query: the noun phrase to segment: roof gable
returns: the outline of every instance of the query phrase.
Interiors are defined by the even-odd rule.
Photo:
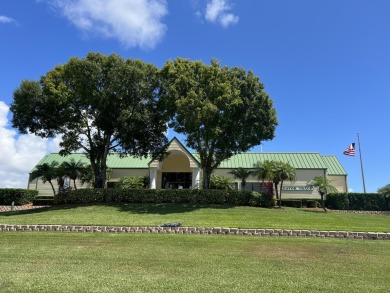
[[[199,165],[199,160],[191,154],[183,144],[175,137],[168,143],[168,144],[167,150],[168,156],[175,155],[182,155],[186,156],[189,160],[190,164],[190,168],[198,168],[200,164]],[[154,159],[149,163],[149,167],[151,167],[155,168],[159,166],[160,162],[158,159]]]

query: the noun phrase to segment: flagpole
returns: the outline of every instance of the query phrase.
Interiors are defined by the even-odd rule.
[[[361,171],[362,175],[362,179],[364,191],[365,194],[366,192],[365,181],[364,176],[363,165],[362,160],[362,156],[360,144],[360,138],[359,133],[357,133],[358,139],[359,152],[360,158]]]

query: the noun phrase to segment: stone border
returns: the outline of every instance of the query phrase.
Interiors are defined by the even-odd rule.
[[[49,205],[36,206],[32,205],[16,205],[13,207],[14,211],[20,211],[36,209],[50,207]],[[0,212],[7,212],[12,211],[12,206],[8,205],[0,205]]]
[[[0,224],[0,231],[47,231],[70,232],[93,233],[144,233],[148,234],[152,233],[179,234],[190,234],[229,235],[241,235],[262,237],[273,236],[311,237],[330,238],[361,239],[359,240],[390,240],[390,233],[370,232],[329,231],[309,230],[270,229],[254,229],[232,228],[215,227],[211,228],[179,227],[163,227],[141,226],[130,226],[126,227],[118,226],[84,226],[62,225],[16,225]]]

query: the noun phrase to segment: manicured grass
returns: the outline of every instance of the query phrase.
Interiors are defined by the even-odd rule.
[[[240,207],[223,205],[219,206],[213,205],[188,205],[166,204],[118,204],[111,205],[63,206],[34,210],[0,213],[0,224],[52,224],[85,225],[111,225],[134,226],[153,226],[170,222],[181,222],[183,226],[196,227],[224,227],[257,228],[304,229],[372,232],[390,232],[390,215],[359,214],[316,211],[292,208],[274,209],[269,209],[250,207]]]
[[[388,292],[390,268],[390,241],[369,241],[334,239],[274,237],[264,238],[241,236],[145,234],[94,234],[42,232],[1,232],[0,237],[0,292],[211,292]]]

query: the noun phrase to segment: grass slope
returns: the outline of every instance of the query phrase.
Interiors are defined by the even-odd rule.
[[[112,205],[61,206],[41,209],[22,211],[0,213],[0,224],[56,224],[79,225],[111,225],[134,226],[153,226],[169,222],[181,222],[184,226],[195,227],[225,227],[258,228],[304,229],[372,232],[390,232],[390,215],[359,214],[316,211],[292,208],[274,209],[269,209],[250,207],[242,207],[223,205],[188,205],[166,204],[118,204]]]
[[[80,234],[76,233],[2,232],[0,239],[0,258],[2,262],[0,269],[0,292],[206,292],[388,292],[390,268],[390,241],[363,241],[335,239],[301,238],[262,238],[237,236],[140,234]]]

